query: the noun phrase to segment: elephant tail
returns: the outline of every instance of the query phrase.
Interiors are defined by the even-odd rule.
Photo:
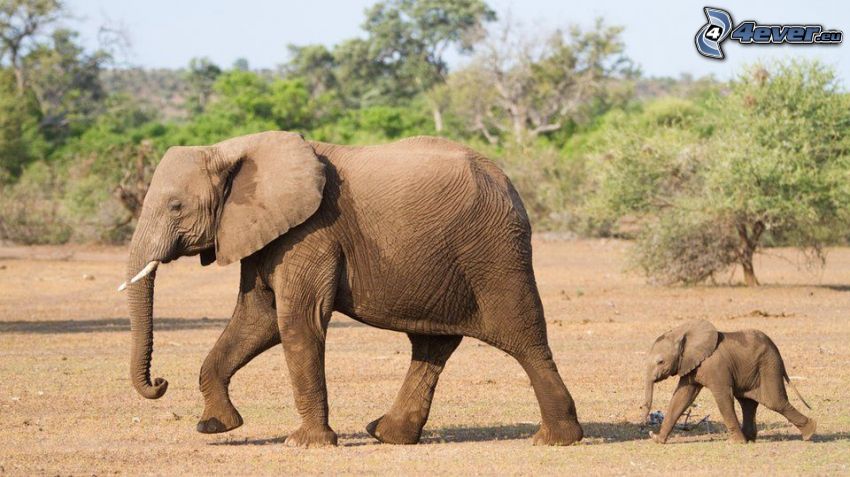
[[[786,382],[793,390],[797,396],[803,403],[807,408],[811,410],[812,408],[811,407],[802,396],[785,371],[783,369],[783,377]]]

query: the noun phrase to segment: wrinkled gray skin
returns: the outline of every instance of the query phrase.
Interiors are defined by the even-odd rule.
[[[732,442],[755,441],[757,436],[756,411],[759,404],[781,414],[800,430],[803,440],[809,440],[816,431],[816,422],[800,413],[788,401],[785,386],[785,381],[799,394],[789,379],[778,349],[768,336],[756,329],[737,332],[718,332],[710,322],[694,319],[658,337],[649,352],[646,376],[646,397],[641,410],[645,420],[652,407],[654,384],[673,375],[679,375],[680,379],[657,435],[650,431],[650,435],[657,443],[665,443],[679,418],[692,403],[703,387],[707,387],[713,394]],[[733,398],[740,403],[744,423],[740,424],[735,411]]]
[[[224,432],[242,425],[242,419],[228,397],[228,383],[235,372],[264,351],[282,342],[302,425],[285,440],[288,445],[307,446],[335,445],[338,438],[329,425],[324,366],[325,333],[333,310],[372,326],[407,333],[412,345],[412,362],[391,410],[366,427],[372,436],[387,443],[416,443],[426,422],[439,373],[464,336],[476,337],[516,357],[529,376],[542,412],[542,425],[533,443],[566,446],[583,438],[573,401],[558,373],[547,342],[545,321],[532,269],[529,221],[519,197],[504,174],[492,163],[466,147],[438,138],[415,138],[375,147],[349,147],[304,141],[298,134],[269,132],[236,138],[211,146],[170,148],[155,171],[131,245],[127,281],[150,263],[154,271],[127,286],[132,329],[131,378],[136,390],[146,398],[160,398],[166,391],[167,381],[150,378],[153,294],[156,264],[199,253],[202,264],[241,262],[241,287],[232,319],[203,363],[199,381],[206,405],[197,428],[204,433]]]

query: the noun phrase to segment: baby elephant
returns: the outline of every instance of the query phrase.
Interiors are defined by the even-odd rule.
[[[649,433],[657,443],[665,443],[679,417],[692,403],[702,388],[706,387],[712,392],[730,436],[732,442],[755,441],[757,433],[755,418],[758,405],[762,404],[768,408],[781,414],[800,430],[803,440],[809,440],[816,431],[816,421],[802,414],[789,403],[783,381],[788,382],[806,406],[811,409],[790,381],[778,349],[768,336],[757,330],[734,332],[718,332],[712,324],[704,320],[690,321],[659,336],[651,348],[646,379],[646,400],[641,409],[646,417],[651,410],[654,384],[677,373],[680,379],[658,434]],[[732,397],[738,400],[742,410],[743,425],[739,424]]]

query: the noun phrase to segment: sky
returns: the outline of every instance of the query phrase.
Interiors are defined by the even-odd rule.
[[[65,0],[73,17],[69,25],[78,30],[87,46],[96,48],[99,28],[103,25],[120,26],[128,33],[131,46],[126,60],[130,65],[174,68],[186,66],[191,58],[205,56],[222,66],[230,66],[238,58],[246,58],[252,68],[273,68],[287,59],[287,44],[335,44],[345,39],[362,35],[363,10],[376,0],[143,0]],[[845,84],[850,84],[850,44],[835,46],[744,46],[728,41],[723,46],[727,58],[723,61],[710,60],[699,55],[694,46],[694,35],[705,22],[704,1],[550,0],[488,0],[502,18],[508,13],[529,31],[542,31],[575,24],[589,27],[599,15],[612,25],[623,25],[627,55],[639,65],[645,76],[713,75],[721,79],[732,78],[746,63],[794,56],[819,59],[834,66]],[[722,3],[712,0],[709,5],[729,10],[734,21],[753,20],[765,24],[821,24],[827,29],[839,29],[850,35],[850,2],[813,0],[799,1],[767,0]],[[465,60],[455,55],[449,60],[455,66]]]

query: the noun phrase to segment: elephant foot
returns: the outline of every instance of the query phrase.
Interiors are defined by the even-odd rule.
[[[285,441],[285,445],[291,447],[300,447],[307,448],[336,446],[338,438],[336,433],[329,426],[310,426],[302,425],[300,428],[288,436]]]
[[[243,419],[236,409],[230,406],[230,409],[224,412],[217,412],[205,410],[197,425],[196,430],[201,433],[209,434],[226,432],[240,427],[243,423]]]
[[[395,419],[387,415],[385,415],[368,424],[366,430],[370,435],[382,443],[408,445],[418,443],[421,435],[421,427],[417,426],[410,421]]]
[[[666,437],[662,437],[658,434],[652,431],[649,431],[649,435],[652,440],[657,443],[662,444],[666,444],[667,440],[667,438]]]
[[[811,418],[809,418],[805,426],[800,429],[802,434],[802,440],[807,441],[811,440],[814,435],[816,431],[817,424],[815,420]]]
[[[739,444],[743,444],[747,443],[747,440],[745,436],[741,433],[730,433],[728,440],[729,443]]]
[[[570,445],[580,441],[583,437],[583,432],[582,428],[578,422],[560,421],[555,425],[550,425],[544,422],[537,433],[533,436],[533,445],[564,446]]]

